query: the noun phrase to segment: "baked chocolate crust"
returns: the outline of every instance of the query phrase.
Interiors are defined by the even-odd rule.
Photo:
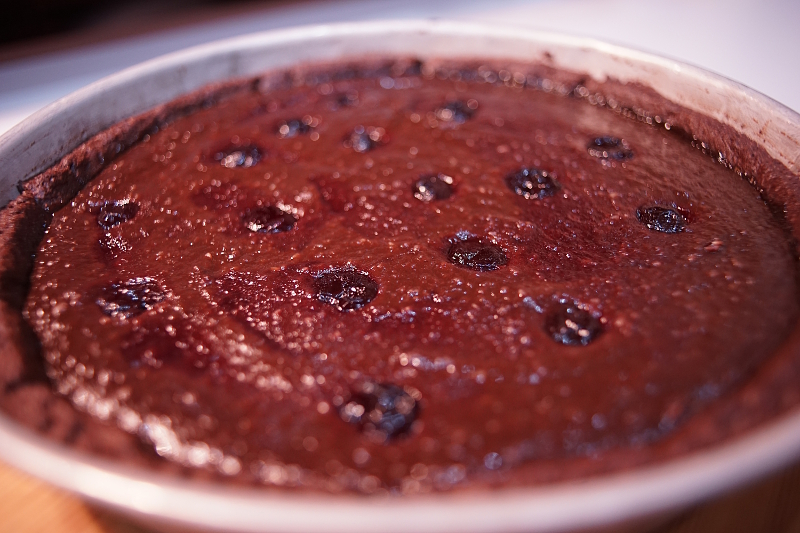
[[[244,80],[211,85],[117,124],[91,137],[62,158],[56,165],[18,185],[21,194],[0,211],[0,347],[0,408],[17,422],[53,440],[92,454],[169,471],[182,471],[180,466],[164,464],[151,448],[114,425],[107,424],[75,409],[68,400],[54,393],[45,371],[40,342],[21,314],[28,293],[35,255],[55,212],[66,204],[111,161],[148,133],[178,117],[238,92],[252,90],[259,80]]]

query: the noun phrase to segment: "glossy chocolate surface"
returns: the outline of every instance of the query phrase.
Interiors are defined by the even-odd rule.
[[[237,95],[169,123],[115,159],[54,218],[38,255],[25,313],[42,342],[50,379],[78,408],[124,428],[170,461],[268,485],[354,491],[415,493],[478,484],[522,484],[559,478],[552,465],[608,460],[609,469],[651,455],[648,445],[670,441],[693,416],[734,394],[786,339],[799,316],[790,235],[751,184],[669,131],[560,94],[502,82],[489,70],[394,69],[382,73],[334,71]]]

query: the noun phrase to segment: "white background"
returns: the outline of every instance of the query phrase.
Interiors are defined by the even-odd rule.
[[[368,0],[328,0],[256,4],[245,12],[154,33],[0,63],[0,134],[41,107],[89,83],[128,66],[185,47],[250,32],[306,24],[373,19],[441,18],[487,23],[502,26],[549,30],[593,37],[688,62],[731,78],[755,89],[800,112],[800,0],[460,0]]]

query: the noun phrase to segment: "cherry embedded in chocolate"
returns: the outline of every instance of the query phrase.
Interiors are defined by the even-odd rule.
[[[380,432],[386,438],[392,438],[407,434],[419,414],[419,406],[417,400],[403,388],[392,384],[365,383],[361,386],[361,390],[353,394],[350,400],[341,407],[339,412],[340,416],[344,421],[358,426],[367,433]]]
[[[465,239],[457,239],[452,242],[447,251],[448,260],[452,263],[465,268],[480,271],[488,271],[495,270],[504,265],[508,262],[507,256],[501,247],[493,243],[485,241],[476,237],[470,237]]]
[[[445,174],[423,175],[416,181],[413,187],[413,195],[419,200],[425,202],[430,202],[436,200],[443,200],[449,198],[453,193],[453,178]]]
[[[166,450],[158,470],[238,484],[264,484],[267,490],[402,493],[487,490],[525,485],[543,478],[559,481],[664,460],[670,451],[697,444],[697,427],[711,446],[728,438],[725,413],[735,408],[742,388],[762,390],[748,381],[752,368],[790,364],[776,358],[799,317],[790,237],[752,189],[723,165],[709,165],[687,141],[661,147],[662,129],[636,123],[622,129],[615,113],[555,93],[573,89],[539,69],[520,67],[528,88],[502,86],[510,74],[458,63],[451,75],[429,77],[435,62],[417,79],[390,71],[396,89],[379,89],[383,73],[342,81],[302,82],[323,67],[290,70],[291,82],[250,87],[195,115],[182,116],[123,154],[125,164],[107,168],[58,214],[38,253],[26,314],[41,339],[44,368],[81,408],[116,419],[132,434],[109,443],[108,451],[139,464]],[[104,286],[150,275],[166,293],[164,300],[132,318],[106,315],[96,303]],[[358,310],[339,310],[342,287],[317,297],[314,281],[328,271],[363,271],[379,285],[376,297]],[[471,236],[501,247],[508,263],[486,273],[448,262],[448,247]],[[527,199],[508,188],[506,177],[524,166],[546,170],[559,186],[550,197]],[[673,235],[656,233],[635,218],[638,206],[672,207],[687,219],[684,232]],[[628,139],[636,155],[629,165],[588,156],[588,142],[606,132]],[[602,327],[589,345],[563,345],[563,339],[586,340],[574,312],[549,331],[545,325],[563,301],[595,315]],[[264,158],[253,168],[226,168],[211,156],[233,142],[263,146]],[[294,214],[297,224],[285,233],[253,233],[272,228],[267,220],[245,228],[246,212],[271,205]],[[414,184],[420,177],[441,172],[454,177],[452,196],[427,203],[414,197]],[[389,142],[365,154],[342,146],[345,137],[358,125],[386,127]],[[95,220],[105,200],[139,201],[139,214],[108,231]],[[475,96],[481,104],[464,125],[438,120],[433,111],[449,101]],[[305,136],[280,139],[276,130],[281,120],[320,116],[322,122]],[[337,92],[359,89],[361,105],[332,112],[329,107]],[[538,128],[554,139],[579,138],[542,147],[530,141]],[[178,145],[170,162],[152,160],[172,143]],[[42,418],[40,402],[25,407],[33,423]],[[272,109],[257,118],[248,114],[260,100]],[[79,439],[80,447],[95,443],[100,432]],[[737,313],[725,314],[732,301],[746,302]],[[589,84],[594,97],[610,87]],[[174,162],[174,177],[157,179]],[[765,399],[780,403],[783,387]],[[69,411],[54,429],[73,422]],[[368,382],[396,392],[387,396]],[[571,127],[592,127],[581,136]],[[692,267],[670,273],[672,264]],[[764,411],[756,404],[753,421]]]
[[[334,270],[320,274],[314,281],[314,288],[317,299],[335,306],[341,311],[345,311],[358,309],[366,305],[378,295],[378,284],[365,273],[353,270]]]
[[[555,341],[568,346],[586,346],[598,337],[602,332],[602,325],[599,319],[592,313],[573,301],[562,301],[549,311],[545,321],[545,329]]]
[[[471,99],[469,102],[455,101],[449,102],[435,110],[435,115],[438,120],[445,122],[450,122],[458,124],[462,124],[472,118],[478,103]]]
[[[277,135],[281,138],[291,138],[309,133],[312,129],[311,122],[311,117],[305,117],[301,119],[291,119],[280,122],[276,129]]]
[[[139,277],[120,282],[114,282],[102,288],[96,303],[106,315],[117,317],[131,318],[150,309],[156,304],[164,300],[167,295],[155,279],[148,277]]]
[[[139,210],[139,206],[137,202],[127,200],[121,201],[109,201],[104,203],[99,207],[99,211],[97,217],[97,222],[104,230],[108,230],[122,223],[130,220],[135,217]]]
[[[358,103],[358,92],[354,91],[349,91],[349,92],[338,94],[334,98],[336,108],[337,107],[355,107]]]
[[[628,143],[622,139],[610,136],[602,136],[594,139],[588,146],[588,151],[591,156],[606,160],[623,161],[632,159],[634,155],[633,151],[629,148]]]
[[[294,215],[275,206],[268,205],[246,211],[242,218],[242,222],[245,228],[254,233],[276,233],[285,232],[293,229],[297,221]]]
[[[381,128],[366,128],[362,126],[357,126],[343,142],[344,146],[351,148],[358,153],[364,153],[375,149],[385,142],[385,131]]]
[[[232,145],[213,154],[213,159],[219,162],[223,167],[230,168],[248,168],[257,164],[263,158],[263,151],[257,146],[252,144],[240,145],[242,146]]]
[[[639,221],[651,230],[666,233],[678,233],[684,231],[686,220],[684,216],[676,209],[659,206],[637,207],[636,215]]]
[[[506,176],[506,183],[509,189],[521,196],[527,199],[538,199],[553,195],[558,188],[558,184],[546,171],[531,167],[523,167],[515,172],[511,173]]]

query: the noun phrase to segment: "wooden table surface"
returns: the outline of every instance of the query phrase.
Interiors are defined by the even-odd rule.
[[[800,533],[800,463],[755,484],[700,505],[683,513],[653,533]],[[26,533],[30,532],[65,533],[151,533],[145,529],[107,512],[87,505],[65,492],[58,490],[0,463],[0,532]]]

